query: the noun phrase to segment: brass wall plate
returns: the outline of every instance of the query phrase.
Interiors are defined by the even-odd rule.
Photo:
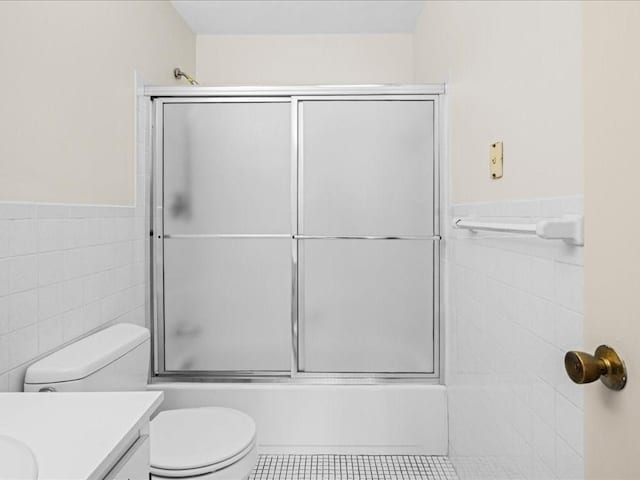
[[[497,179],[502,178],[503,174],[503,142],[495,142],[490,145],[490,175],[492,179]]]

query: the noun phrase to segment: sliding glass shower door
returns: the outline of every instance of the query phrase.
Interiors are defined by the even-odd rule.
[[[290,199],[291,127],[289,102],[251,102],[172,103],[164,105],[163,171],[164,297],[165,368],[169,371],[289,371],[291,343],[291,203]]]
[[[434,221],[433,102],[416,100],[301,100],[299,131],[300,144],[299,167],[301,172],[298,189],[299,279],[300,370],[306,372],[433,373],[433,297]]]
[[[195,376],[368,377],[437,376],[438,246],[435,97],[410,95],[378,96],[363,95],[256,98],[156,99],[155,220],[154,243],[158,374]]]

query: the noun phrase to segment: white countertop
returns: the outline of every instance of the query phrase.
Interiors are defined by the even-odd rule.
[[[32,449],[37,460],[40,480],[90,480],[102,478],[137,437],[139,429],[144,426],[163,400],[163,392],[81,392],[75,393],[56,392],[52,393],[0,393],[0,434],[9,435],[23,442]]]

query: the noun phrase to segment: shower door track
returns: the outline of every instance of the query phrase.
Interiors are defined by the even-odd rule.
[[[439,100],[444,93],[444,85],[407,85],[397,86],[243,87],[146,87],[145,94],[152,102],[151,129],[152,143],[151,181],[148,198],[150,207],[150,278],[150,308],[152,336],[152,382],[200,382],[334,384],[365,384],[408,383],[441,384],[441,369],[443,354],[441,321],[440,252],[440,216],[441,196],[440,181],[442,104]],[[434,235],[331,235],[298,235],[298,212],[301,204],[300,197],[302,189],[298,189],[299,137],[298,101],[303,100],[410,100],[415,99],[426,100],[434,102],[434,146],[433,159]],[[424,373],[404,372],[306,372],[299,370],[298,262],[297,255],[297,240],[429,240],[433,241],[433,372]],[[163,104],[168,103],[211,103],[239,102],[286,102],[291,104],[291,193],[293,234],[165,234],[163,227]],[[291,369],[287,371],[264,371],[238,370],[216,371],[174,371],[165,369],[164,300],[164,264],[163,239],[224,238],[288,238],[292,239],[291,334]]]

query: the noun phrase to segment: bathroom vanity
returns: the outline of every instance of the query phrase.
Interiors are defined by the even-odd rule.
[[[148,439],[150,418],[163,401],[163,392],[90,392],[74,393],[58,392],[40,393],[12,393],[0,394],[0,434],[12,437],[28,446],[32,450],[38,465],[38,479],[97,480],[147,480],[149,473],[149,443]]]

